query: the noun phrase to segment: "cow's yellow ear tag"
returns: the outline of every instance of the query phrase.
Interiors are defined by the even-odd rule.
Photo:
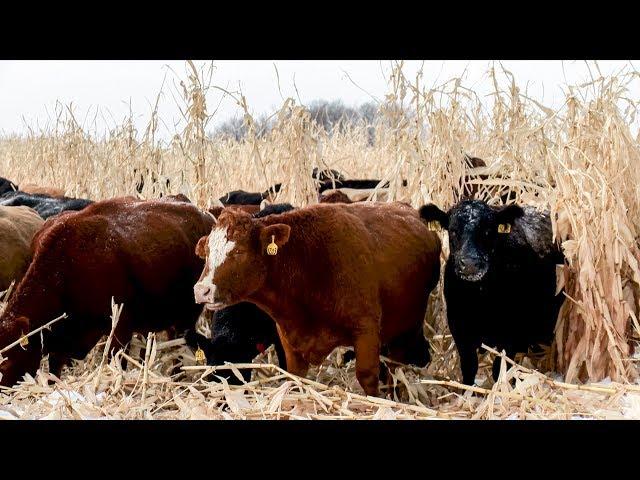
[[[439,222],[434,220],[435,221],[429,221],[427,225],[429,230],[432,231],[438,231],[440,226]]]
[[[29,343],[28,337],[26,336],[22,336],[19,343],[21,347],[25,348]]]
[[[499,224],[498,227],[498,233],[507,234],[511,232],[511,225],[507,223],[508,224]]]
[[[274,240],[275,236],[273,234],[272,236],[272,241],[267,247],[267,254],[272,256],[276,255],[278,251],[278,247],[275,243]]]
[[[204,351],[199,347],[198,348],[195,353],[195,359],[197,364],[201,365],[205,365],[206,363],[206,356]]]

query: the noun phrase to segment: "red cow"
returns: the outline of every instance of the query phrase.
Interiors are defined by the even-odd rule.
[[[126,345],[134,331],[158,331],[170,328],[183,329],[193,326],[202,308],[194,303],[192,287],[203,268],[203,261],[193,254],[198,239],[210,232],[215,221],[212,216],[185,202],[143,201],[126,197],[97,202],[78,212],[69,212],[48,220],[33,241],[33,261],[9,301],[0,321],[0,345],[7,345],[63,313],[69,316],[52,326],[51,331],[43,330],[44,347],[38,334],[31,337],[25,349],[17,346],[5,353],[6,358],[0,365],[1,385],[13,385],[25,372],[34,373],[39,365],[42,348],[49,353],[51,371],[57,375],[68,358],[84,358],[102,336],[110,331],[111,297],[124,306],[115,334],[114,346]]]
[[[217,217],[221,214],[224,209],[234,209],[243,211],[253,215],[260,211],[260,205],[245,205],[233,204],[226,206],[215,206],[208,209],[208,212]]]
[[[334,190],[327,194],[323,194],[319,195],[319,203],[345,203],[349,204],[354,202],[344,193],[339,190]]]
[[[254,303],[275,320],[283,346],[289,372],[304,376],[310,364],[319,364],[336,346],[355,346],[357,379],[367,394],[378,395],[379,357],[382,346],[390,358],[400,362],[422,364],[429,361],[428,345],[422,331],[429,293],[438,282],[441,246],[437,235],[422,222],[416,210],[404,204],[367,202],[352,204],[319,204],[277,215],[255,218],[241,211],[223,210],[211,234],[199,240],[196,252],[207,261],[194,291],[197,303],[205,303],[208,309],[215,310],[244,301]]]

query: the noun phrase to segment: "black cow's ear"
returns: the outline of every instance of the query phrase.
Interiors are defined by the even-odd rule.
[[[443,229],[448,229],[449,223],[449,215],[441,210],[434,204],[428,204],[421,207],[419,211],[421,218],[428,222],[438,222]]]
[[[524,215],[523,209],[519,206],[515,204],[511,204],[501,208],[497,212],[496,219],[500,225],[510,225],[518,218]]]

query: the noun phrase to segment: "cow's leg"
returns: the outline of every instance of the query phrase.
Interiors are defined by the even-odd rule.
[[[380,341],[377,331],[368,331],[359,335],[355,340],[354,347],[356,358],[356,377],[367,395],[375,396],[379,396],[379,389],[380,357]]]
[[[431,359],[429,349],[429,343],[425,338],[423,332],[422,323],[418,327],[397,337],[388,343],[389,358],[400,363],[410,364],[421,368],[427,366]]]
[[[283,333],[280,327],[276,324],[278,332],[284,353],[288,372],[301,377],[305,377],[309,368],[309,362],[303,358],[304,357],[294,350]]]
[[[96,345],[103,334],[102,330],[96,329],[83,330],[75,328],[67,328],[65,331],[52,334],[45,343],[50,348],[49,355],[49,372],[60,378],[62,368],[69,363],[71,359],[83,360]],[[90,325],[95,324],[92,320],[86,319],[83,325]]]
[[[465,324],[465,320],[472,316],[478,316],[478,312],[473,312],[467,309],[467,305],[457,301],[451,302],[450,299],[456,297],[456,292],[450,292],[447,288],[447,284],[451,289],[451,279],[448,278],[447,272],[445,275],[445,296],[447,308],[447,322],[458,352],[459,353],[461,370],[464,384],[471,385],[475,384],[475,379],[478,369],[478,351],[481,341],[474,334],[469,332],[471,325]],[[475,320],[480,323],[484,320],[481,316]],[[473,300],[469,300],[469,304],[473,304]]]
[[[280,339],[277,335],[274,341],[274,347],[277,355],[280,368],[288,371],[288,365],[285,352]]]
[[[429,345],[423,334],[422,323],[417,328],[404,333],[393,339],[387,344],[383,355],[394,361],[402,364],[413,365],[419,367],[426,367],[430,361]],[[388,385],[390,380],[390,370],[395,367],[393,365],[383,366],[381,368],[381,380],[384,385]],[[382,372],[386,373],[383,378]]]
[[[474,385],[475,379],[478,369],[478,358],[477,347],[467,343],[456,344],[460,358],[461,368],[463,379],[463,383],[467,385]]]
[[[49,372],[59,378],[60,378],[62,368],[69,362],[69,356],[61,353],[50,352],[48,357],[49,367]]]

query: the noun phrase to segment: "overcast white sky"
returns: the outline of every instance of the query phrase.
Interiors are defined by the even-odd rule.
[[[185,61],[0,61],[0,133],[25,132],[25,121],[32,126],[45,124],[54,110],[56,99],[66,104],[72,102],[76,106],[77,118],[81,121],[89,110],[92,114],[98,106],[108,119],[108,111],[118,124],[128,115],[130,100],[138,128],[142,130],[147,123],[151,109],[166,72],[167,80],[159,110],[160,116],[165,125],[161,129],[162,136],[173,134],[180,115],[171,93],[176,91],[171,85],[176,77],[186,78]],[[217,61],[212,84],[234,90],[241,87],[253,114],[272,113],[282,104],[274,64],[278,69],[282,96],[297,98],[294,82],[302,102],[306,103],[315,99],[340,100],[351,106],[371,100],[371,95],[381,100],[388,90],[387,77],[391,62],[364,61]],[[519,85],[528,88],[529,94],[547,105],[558,106],[563,99],[561,86],[590,80],[589,71],[584,61],[504,61],[503,66],[514,74]],[[481,93],[489,91],[490,85],[487,74],[492,61],[425,61],[423,82],[427,85],[465,74],[466,84]],[[221,105],[210,127],[240,113],[239,108],[227,98]],[[613,73],[622,69],[640,66],[639,62],[617,61],[597,62],[603,74]],[[407,61],[405,70],[409,78],[413,78],[423,62]],[[221,93],[213,89],[207,99],[210,113],[217,106]],[[640,91],[632,91],[631,96],[636,99],[640,98]]]

